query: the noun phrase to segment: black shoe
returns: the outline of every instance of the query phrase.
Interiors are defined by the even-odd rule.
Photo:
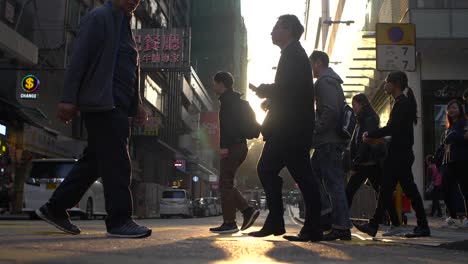
[[[332,231],[324,235],[323,238],[324,241],[345,240],[351,240],[351,234],[350,230],[344,230],[332,229]]]
[[[152,232],[152,230],[147,228],[147,227],[139,225],[132,220],[129,220],[124,224],[118,227],[108,228],[107,233],[107,237],[124,238],[143,238],[151,236]]]
[[[220,226],[215,228],[209,228],[210,232],[221,234],[225,234],[234,233],[238,232],[239,230],[236,223],[235,222],[233,223],[224,223]]]
[[[284,227],[273,229],[275,228],[267,228],[263,227],[261,230],[248,233],[249,236],[256,237],[264,237],[272,235],[277,236],[282,235],[287,232],[286,231]]]
[[[51,210],[47,205],[43,205],[43,206],[36,210],[35,212],[37,216],[46,222],[54,226],[60,230],[73,235],[77,235],[81,233],[81,231],[78,227],[71,223],[69,217],[67,217],[61,218],[54,215]]]
[[[373,224],[369,223],[365,223],[360,225],[358,224],[353,223],[354,227],[360,231],[369,235],[370,236],[375,237],[377,233],[378,229],[378,225]]]
[[[416,226],[413,230],[413,232],[412,233],[408,233],[404,235],[407,238],[427,237],[431,236],[431,233],[429,227]]]
[[[297,235],[286,235],[282,237],[289,241],[307,242],[309,241],[314,242],[318,242],[322,240],[323,239],[323,235],[321,234],[314,236],[311,235],[307,233],[300,233]]]
[[[250,207],[243,211],[243,219],[244,217],[243,223],[241,229],[242,232],[252,226],[259,215],[260,214],[260,210],[255,210],[254,208]]]

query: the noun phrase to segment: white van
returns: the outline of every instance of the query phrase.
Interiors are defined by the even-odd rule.
[[[160,214],[161,218],[167,218],[170,216],[174,216],[176,215],[184,217],[193,217],[193,211],[192,202],[189,194],[186,190],[182,189],[167,189],[162,192],[162,196],[160,200]]]
[[[77,161],[74,159],[33,159],[28,167],[26,182],[24,186],[24,199],[23,212],[28,213],[31,217],[35,216],[35,210],[45,204],[51,196],[54,191],[67,175]],[[106,215],[103,187],[101,182],[98,180],[91,185],[91,186],[76,206],[68,210],[71,216],[77,215],[84,219],[94,219],[95,216],[102,215]]]

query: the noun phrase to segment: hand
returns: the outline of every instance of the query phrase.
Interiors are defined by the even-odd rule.
[[[357,171],[353,169],[352,169],[349,171],[350,175],[351,176],[352,176],[358,173],[357,172]]]
[[[78,110],[77,106],[71,103],[59,103],[57,113],[57,117],[66,124],[68,124],[74,117],[78,115]]]
[[[135,121],[136,125],[141,126],[143,126],[146,122],[148,120],[148,116],[146,111],[144,107],[141,105],[139,105],[137,115],[135,119]]]
[[[220,154],[221,158],[225,158],[228,157],[229,153],[229,149],[225,148],[221,149],[220,150]]]
[[[467,140],[468,140],[468,133],[467,131],[464,135],[464,139]]]
[[[368,132],[364,132],[362,136],[362,139],[364,143],[370,143],[370,141],[368,137]]]
[[[269,110],[269,102],[267,98],[266,100],[264,100],[261,104],[261,109],[266,112],[267,111]]]

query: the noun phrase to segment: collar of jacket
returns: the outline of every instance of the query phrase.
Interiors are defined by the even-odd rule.
[[[297,40],[294,40],[288,44],[282,51],[281,49],[281,54],[285,53],[286,52],[292,48],[293,47],[297,46],[297,45],[301,43]]]
[[[239,94],[232,89],[227,89],[224,93],[220,95],[218,99],[219,99],[220,102],[222,102],[226,100],[228,98],[235,95],[241,96],[243,95]]]
[[[122,10],[121,10],[116,6],[114,6],[113,0],[108,0],[105,4],[105,5],[107,8],[111,8],[112,10],[113,15],[115,16],[122,17],[122,19],[124,15]]]

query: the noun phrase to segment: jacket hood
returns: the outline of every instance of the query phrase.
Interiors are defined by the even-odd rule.
[[[343,81],[339,75],[330,67],[329,66],[323,73],[319,79],[319,80],[323,78],[332,78],[338,81],[339,84],[342,84],[343,82]]]

